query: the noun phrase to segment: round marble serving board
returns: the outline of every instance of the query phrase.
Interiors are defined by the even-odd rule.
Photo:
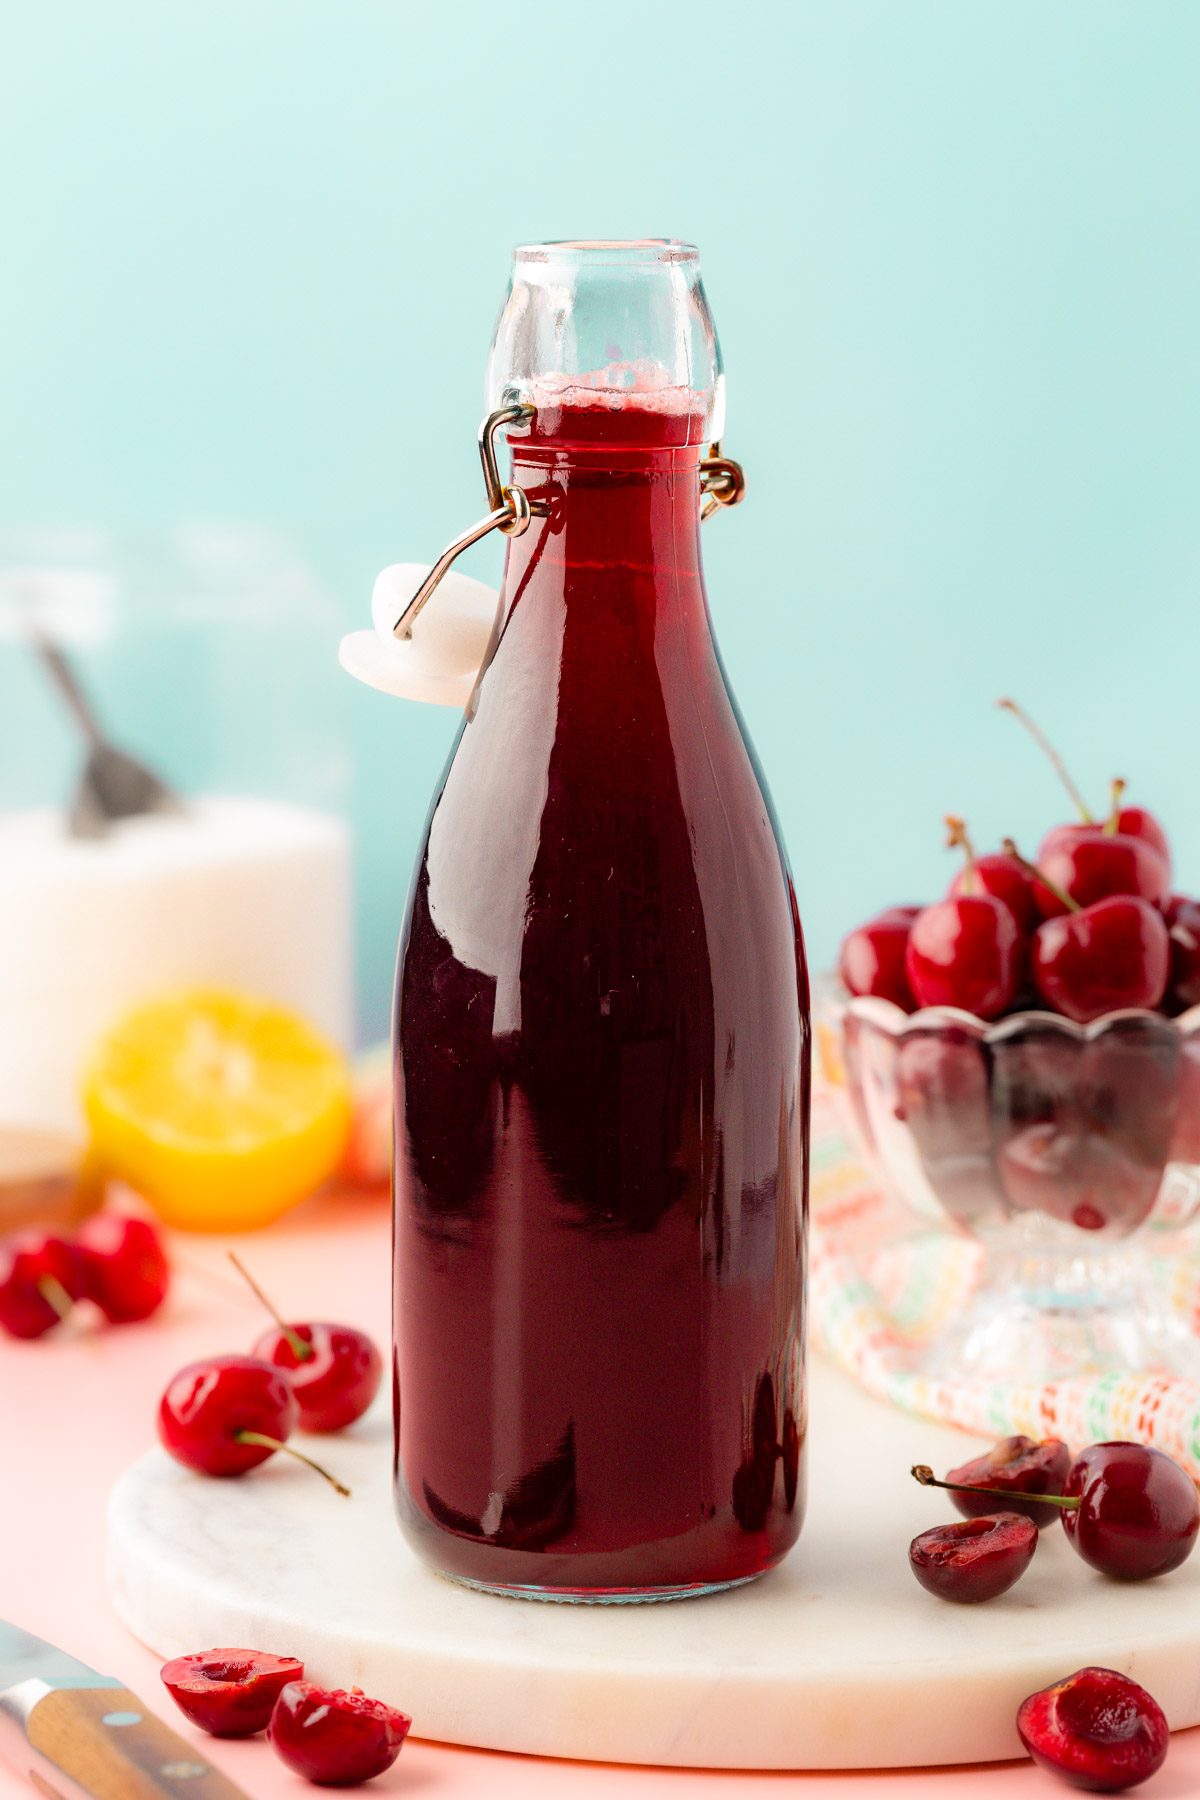
[[[868,1397],[841,1374],[819,1363],[813,1371],[809,1514],[799,1545],[780,1569],[752,1585],[703,1598],[651,1605],[573,1606],[506,1599],[468,1590],[426,1570],[407,1549],[392,1518],[389,1421],[381,1410],[338,1437],[300,1440],[354,1490],[348,1501],[281,1456],[236,1482],[193,1477],[158,1450],[144,1456],[113,1490],[109,1520],[110,1579],[116,1612],[138,1637],[164,1657],[219,1646],[247,1646],[302,1657],[313,1680],[361,1688],[410,1712],[417,1735],[446,1742],[551,1756],[681,1766],[781,1769],[873,1768],[994,1760],[1022,1755],[1013,1717],[1024,1695],[1091,1662],[1130,1672],[1160,1700],[1174,1729],[1200,1723],[1200,1556],[1161,1580],[1119,1586],[1090,1571],[1051,1526],[1026,1577],[991,1604],[956,1607],[925,1594],[909,1572],[905,1549],[916,1532],[954,1516],[944,1497],[911,1481],[910,1464],[925,1460],[942,1469],[966,1458],[977,1439],[914,1419]]]

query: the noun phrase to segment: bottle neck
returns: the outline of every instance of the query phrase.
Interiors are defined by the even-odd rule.
[[[678,404],[657,409],[627,403],[539,409],[529,433],[512,439],[512,479],[545,516],[535,518],[526,535],[510,542],[509,575],[542,557],[575,568],[622,568],[663,575],[673,570],[699,576],[700,442],[697,434],[700,420]]]
[[[513,454],[512,479],[544,515],[534,517],[525,535],[510,541],[508,557],[509,577],[540,559],[576,569],[633,569],[664,578],[672,571],[700,576],[700,449],[697,445],[641,450],[629,448],[598,450],[575,445],[553,449],[524,445]]]

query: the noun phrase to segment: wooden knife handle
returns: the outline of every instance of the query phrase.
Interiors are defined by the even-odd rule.
[[[93,1800],[247,1800],[246,1795],[210,1763],[201,1751],[172,1732],[129,1691],[118,1686],[95,1689],[55,1689],[38,1701],[28,1716],[27,1740],[42,1762],[29,1772],[38,1790],[54,1799],[75,1800],[71,1786],[55,1787],[56,1772]]]

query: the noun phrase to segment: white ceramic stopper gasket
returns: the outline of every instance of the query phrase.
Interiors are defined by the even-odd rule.
[[[343,668],[367,685],[400,698],[463,708],[469,698],[488,644],[499,602],[498,590],[452,569],[443,578],[413,624],[411,637],[402,641],[394,637],[395,624],[429,572],[431,565],[404,563],[389,566],[377,577],[372,594],[373,630],[350,633],[341,640],[338,657]]]

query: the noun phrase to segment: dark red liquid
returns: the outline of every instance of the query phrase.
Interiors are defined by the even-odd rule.
[[[744,1579],[774,1565],[798,1536],[804,1501],[803,1270],[807,1159],[808,987],[794,895],[774,820],[715,653],[699,564],[697,417],[626,404],[615,410],[567,405],[538,414],[539,433],[514,442],[513,480],[550,510],[508,547],[505,626],[437,798],[410,899],[397,990],[396,1298],[397,1496],[403,1527],[420,1555],[443,1571],[485,1583],[588,1593],[684,1588]]]

